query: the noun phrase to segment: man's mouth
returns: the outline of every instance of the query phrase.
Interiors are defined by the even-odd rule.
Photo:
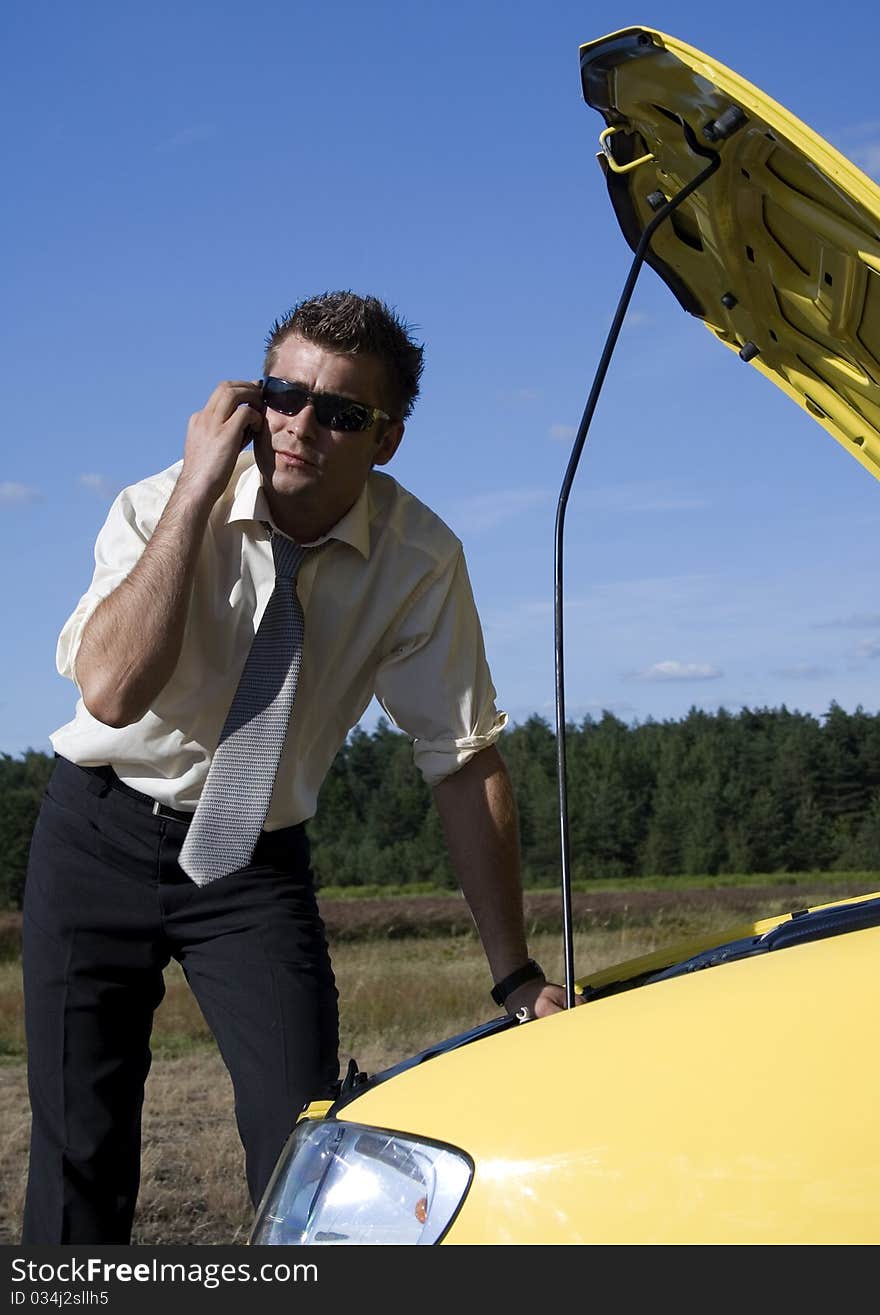
[[[281,449],[275,449],[275,456],[285,465],[291,468],[307,468],[318,469],[317,463],[309,459],[300,453]]]

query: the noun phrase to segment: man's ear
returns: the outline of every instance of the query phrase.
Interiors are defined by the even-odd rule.
[[[383,432],[378,440],[373,465],[383,465],[388,463],[395,453],[403,437],[405,426],[403,420],[392,420],[387,423]]]

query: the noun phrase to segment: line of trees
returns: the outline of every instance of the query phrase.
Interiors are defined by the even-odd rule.
[[[577,881],[659,874],[700,874],[836,870],[880,870],[880,713],[846,712],[834,702],[822,719],[784,708],[708,713],[693,708],[682,720],[626,724],[609,713],[568,726],[566,734],[572,877]],[[336,758],[321,793],[317,816],[309,825],[316,877],[321,885],[455,885],[436,809],[413,763],[409,741],[383,721],[374,732],[354,731]],[[556,736],[546,721],[536,715],[505,732],[499,744],[512,775],[518,805],[525,885],[556,885],[560,871]],[[20,907],[30,835],[53,759],[32,749],[17,759],[5,754],[0,761],[0,907]]]

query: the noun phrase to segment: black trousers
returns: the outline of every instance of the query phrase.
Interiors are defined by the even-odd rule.
[[[140,1178],[141,1118],[154,1012],[164,995],[163,971],[173,957],[180,962],[233,1080],[237,1126],[245,1152],[247,1182],[254,1206],[259,1202],[280,1152],[305,1102],[333,1094],[338,1076],[337,993],[309,866],[308,843],[302,826],[262,834],[250,866],[199,889],[176,862],[187,823],[154,814],[146,796],[133,797],[90,771],[58,758],[33,833],[24,902],[23,969],[32,1132],[22,1244],[129,1243]]]

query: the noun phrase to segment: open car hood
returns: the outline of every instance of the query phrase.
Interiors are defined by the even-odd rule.
[[[634,249],[656,210],[706,166],[705,152],[718,152],[721,166],[660,225],[646,258],[688,312],[698,317],[723,342],[787,393],[876,477],[880,479],[880,187],[792,114],[724,65],[676,39],[649,28],[630,27],[580,46],[583,97],[605,120],[599,156],[621,231]]]
[[[715,967],[868,928],[880,928],[880,890],[865,894],[802,908],[730,926],[664,946],[658,950],[599,970],[577,980],[576,991],[586,1003]],[[416,1067],[517,1026],[516,1020],[504,1013],[468,1030],[444,1039],[385,1070],[372,1075],[360,1071],[353,1060],[336,1099],[313,1102],[300,1117],[311,1118],[336,1117],[347,1106],[383,1084]]]

